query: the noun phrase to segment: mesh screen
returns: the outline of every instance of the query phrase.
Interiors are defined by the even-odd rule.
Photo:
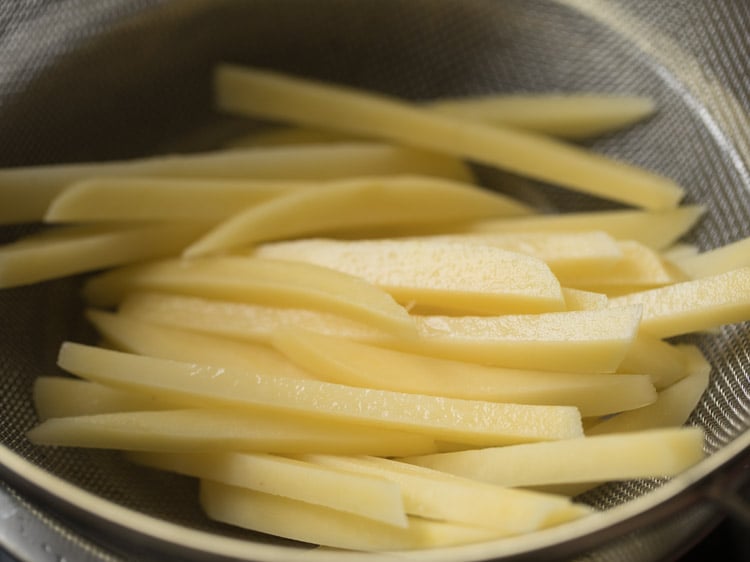
[[[709,213],[689,239],[705,249],[750,235],[748,186],[747,68],[749,7],[742,2],[582,2],[423,0],[238,1],[62,0],[0,3],[0,166],[122,158],[163,152],[211,149],[249,124],[211,112],[209,71],[216,61],[248,63],[416,99],[496,92],[589,90],[650,95],[661,109],[649,123],[587,143],[592,149],[670,175],[689,190],[688,201],[706,203]],[[91,341],[92,333],[80,316],[79,278],[0,292],[0,405],[0,440],[5,446],[81,487],[120,504],[191,527],[232,535],[236,531],[207,521],[196,507],[193,481],[122,464],[115,453],[32,447],[23,434],[37,422],[29,398],[34,377],[54,372],[56,350],[63,339]],[[709,453],[718,450],[747,429],[750,422],[748,367],[750,336],[746,324],[724,328],[718,336],[699,340],[714,368],[710,387],[690,421],[707,428]],[[669,524],[580,555],[584,559],[656,559],[706,525],[710,516],[702,511],[674,518]],[[609,204],[480,168],[480,176],[489,187],[511,190],[537,205],[556,210],[602,208]],[[605,486],[587,495],[586,500],[603,509],[644,494],[659,483],[637,482]],[[1,240],[13,240],[32,226],[0,229]]]

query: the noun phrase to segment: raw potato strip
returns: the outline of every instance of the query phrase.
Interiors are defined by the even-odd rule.
[[[380,523],[361,517],[309,503],[210,481],[204,479],[201,483],[200,502],[204,510],[210,518],[241,527],[277,536],[320,545],[362,551],[384,551],[433,548],[479,542],[496,538],[500,535],[493,530],[410,517],[406,529]]]
[[[410,146],[417,146],[457,156],[588,193],[647,208],[662,209],[676,206],[683,195],[683,190],[672,181],[659,175],[599,156],[545,137],[508,128],[471,123],[451,117],[443,116],[402,101],[343,87],[320,83],[266,71],[224,64],[218,67],[215,74],[215,95],[218,108],[228,112],[389,139]]]
[[[178,402],[161,399],[147,393],[134,393],[83,380],[58,376],[41,376],[34,381],[33,400],[38,417],[42,421],[52,418],[90,415],[119,412],[174,409],[180,406]]]
[[[26,285],[114,266],[179,255],[182,250],[202,235],[207,229],[206,225],[192,223],[184,224],[164,224],[143,226],[124,225],[93,225],[73,226],[24,238],[0,247],[0,289]]]
[[[543,260],[556,276],[590,275],[611,267],[623,258],[623,251],[616,241],[606,233],[599,231],[568,233],[532,232],[473,234],[451,234],[410,237],[400,243],[444,243],[484,245],[531,256]],[[325,248],[345,248],[347,244],[356,250],[357,244],[372,245],[372,241],[339,242],[322,239],[306,239],[290,241],[267,243],[257,248],[256,255],[280,259],[304,260],[310,256],[321,254]],[[387,239],[376,243],[388,243]]]
[[[147,391],[200,405],[231,408],[243,411],[261,409],[275,412],[277,416],[295,413],[339,423],[414,432],[445,440],[480,445],[515,443],[551,439],[565,439],[582,433],[580,415],[576,408],[561,406],[535,406],[463,400],[358,388],[318,381],[271,376],[255,372],[151,358],[66,342],[61,348],[58,364],[65,370],[87,379],[126,389]]]
[[[565,307],[567,311],[595,310],[605,308],[608,302],[608,298],[605,294],[563,287],[562,291],[565,302]]]
[[[415,332],[414,323],[404,308],[396,303],[388,294],[362,279],[329,269],[309,264],[244,257],[220,257],[194,260],[168,260],[106,272],[89,280],[84,287],[84,294],[89,303],[104,307],[116,304],[130,292],[138,290],[167,291],[189,295],[246,302],[262,302],[266,305],[308,307],[336,313],[371,324],[388,332],[411,335]]]
[[[440,99],[425,104],[430,110],[455,117],[487,124],[506,126],[571,139],[582,139],[621,129],[652,115],[656,108],[653,100],[643,97],[588,94],[526,94],[506,95],[497,94],[493,95],[448,99]]]
[[[483,233],[543,231],[560,232],[576,232],[598,230],[606,232],[617,240],[630,240],[641,243],[657,250],[667,248],[692,228],[705,212],[705,208],[698,205],[685,205],[678,208],[660,211],[624,210],[577,212],[558,214],[547,214],[524,217],[513,217],[480,221],[468,227],[468,231]]]
[[[273,341],[276,348],[298,364],[316,375],[322,380],[355,386],[438,396],[526,404],[568,405],[577,407],[583,417],[609,414],[644,406],[656,400],[656,393],[648,375],[619,375],[567,373],[505,369],[422,356],[370,346],[345,339],[322,335],[297,329],[290,329],[276,333]]]
[[[573,270],[568,274],[561,272],[556,272],[561,284],[569,287],[609,294],[615,293],[622,294],[666,285],[685,280],[685,276],[672,267],[655,251],[637,242],[631,241],[621,241],[617,243],[621,251],[621,260],[607,268],[601,268],[597,271],[591,272],[577,271]]]
[[[343,424],[337,421],[326,421],[305,416],[281,415],[277,412],[240,412],[225,409],[197,408],[155,411],[135,411],[48,419],[26,433],[32,444],[111,449],[130,451],[192,452],[215,452],[237,451],[288,454],[323,452],[334,454],[366,454],[388,456],[428,453],[436,451],[434,441],[428,437],[405,432]]]
[[[564,310],[565,303],[559,282],[546,264],[538,258],[489,246],[435,241],[424,238],[416,240],[370,240],[342,242],[320,240],[302,244],[300,251],[274,251],[274,245],[259,248],[254,255],[262,259],[292,260],[328,268],[361,278],[379,287],[393,296],[396,301],[406,306],[425,306],[445,310],[486,315],[559,311]]]
[[[666,429],[596,436],[552,442],[489,448],[405,458],[404,461],[481,481],[508,486],[534,486],[556,484],[674,476],[703,459],[703,431],[698,428],[670,428]]]
[[[64,187],[75,182],[95,177],[125,176],[154,177],[261,179],[288,179],[326,180],[368,175],[419,174],[469,182],[474,178],[466,165],[456,158],[405,147],[397,147],[379,143],[340,144],[324,146],[239,149],[192,154],[163,156],[120,161],[48,165],[0,169],[0,224],[39,221],[44,216],[50,203]]]
[[[454,99],[442,98],[423,104],[428,108],[442,114],[490,125],[497,124],[564,138],[580,139],[618,130],[633,124],[651,115],[655,109],[654,101],[644,97],[588,94],[542,94],[468,96]],[[293,144],[351,141],[352,135],[319,130],[294,127],[278,127],[246,135],[231,142],[231,146],[273,146]]]
[[[413,176],[394,178],[361,178],[321,185],[314,189],[299,190],[287,193],[239,212],[218,225],[185,251],[187,256],[196,256],[216,253],[260,242],[370,226],[410,225],[424,223],[447,223],[493,216],[529,214],[530,208],[510,198],[469,184]]]
[[[380,476],[359,474],[349,471],[294,459],[259,453],[254,454],[229,452],[220,454],[190,453],[155,453],[142,452],[128,454],[128,459],[139,464],[155,468],[294,499],[346,512],[399,527],[407,527],[407,520],[399,485]]]
[[[643,315],[641,323],[641,330],[659,338],[665,338],[718,327],[727,324],[741,322],[750,319],[750,267],[744,267],[726,273],[617,297],[610,299],[609,306],[622,306],[636,304],[643,306]]]
[[[523,369],[575,372],[615,372],[635,338],[639,327],[640,311],[638,307],[610,308],[543,314],[457,317],[453,316],[414,316],[418,338],[397,338],[365,324],[330,314],[292,308],[284,309],[163,294],[135,294],[126,299],[121,306],[121,312],[151,322],[257,342],[270,343],[273,332],[279,329],[297,327],[318,333],[348,338],[365,343],[426,355],[483,364]]]
[[[90,309],[85,312],[87,318],[107,341],[116,345],[119,350],[161,358],[208,364],[224,367],[255,370],[270,375],[297,378],[314,378],[305,370],[297,366],[279,353],[267,346],[201,334],[170,328],[99,310]]]
[[[74,183],[64,189],[51,203],[44,217],[45,222],[165,220],[196,220],[219,221],[235,213],[240,209],[251,206],[296,189],[303,189],[317,185],[311,182],[275,180],[236,180],[149,178],[130,177],[126,178],[112,177],[90,179]]]
[[[655,402],[643,408],[618,414],[586,429],[586,435],[595,435],[611,433],[627,432],[668,427],[677,427],[685,424],[708,386],[711,367],[698,348],[691,346],[679,346],[687,357],[686,376],[668,387],[660,391]]]
[[[393,460],[374,457],[321,455],[312,454],[298,457],[310,463],[352,472],[358,474],[383,478],[398,483],[402,491],[405,509],[408,514],[426,518],[494,529],[508,535],[513,535],[532,532],[542,528],[586,515],[591,511],[583,506],[576,506],[567,498],[497,486]]]
[[[691,352],[686,352],[685,346],[677,346],[644,333],[639,333],[616,371],[620,373],[645,373],[649,374],[656,389],[660,390],[687,376]]]
[[[738,268],[750,266],[750,238],[746,238],[727,245],[694,255],[688,255],[681,257],[673,258],[677,266],[688,275],[693,278],[702,278],[722,274]]]

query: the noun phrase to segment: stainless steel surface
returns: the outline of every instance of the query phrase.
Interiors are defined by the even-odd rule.
[[[0,5],[0,166],[122,158],[158,152],[212,148],[248,124],[212,112],[208,85],[211,66],[220,60],[249,63],[416,99],[504,91],[601,91],[650,95],[660,107],[656,117],[623,133],[589,142],[592,149],[668,174],[689,189],[687,201],[707,204],[709,214],[689,240],[706,249],[750,235],[750,144],[749,101],[750,3],[735,1],[460,0],[204,1],[108,0],[96,3],[80,0],[6,2]],[[36,421],[29,395],[34,377],[54,371],[57,346],[64,337],[86,341],[93,336],[80,315],[79,279],[0,292],[0,399],[4,414],[0,422],[0,474],[9,484],[78,528],[64,534],[74,547],[89,544],[87,532],[116,549],[138,553],[137,559],[171,556],[202,559],[199,546],[183,541],[179,530],[253,541],[261,548],[226,550],[225,556],[282,559],[316,554],[287,542],[206,521],[195,503],[194,484],[188,479],[130,467],[112,453],[32,447],[23,435]],[[518,559],[657,560],[714,524],[718,512],[706,498],[706,491],[750,442],[750,329],[745,324],[724,328],[716,338],[698,338],[714,368],[711,386],[690,421],[706,428],[708,460],[684,478],[668,484],[649,481],[607,485],[585,496],[591,504],[617,514],[599,528],[571,530],[568,537],[554,535],[510,548],[468,549],[456,555],[461,560],[512,557]],[[554,190],[542,200],[556,209],[601,208],[603,202]],[[47,470],[83,494],[55,485],[53,494],[43,472]],[[0,229],[0,240],[10,240],[33,226]],[[486,171],[483,176],[490,186],[502,189],[503,176]],[[93,497],[142,516],[126,517],[123,511],[106,511]],[[175,527],[160,527],[155,520],[172,522]]]

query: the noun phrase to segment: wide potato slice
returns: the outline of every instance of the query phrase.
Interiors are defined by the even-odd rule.
[[[395,482],[378,475],[358,474],[351,471],[295,459],[260,453],[241,453],[231,452],[216,454],[194,453],[163,453],[133,452],[128,454],[128,459],[138,464],[266,493],[285,497],[350,513],[372,520],[400,527],[407,527],[407,521],[400,486]]]
[[[323,380],[366,388],[376,388],[418,394],[525,404],[570,405],[578,408],[582,416],[603,415],[641,407],[655,401],[656,394],[649,375],[615,375],[567,373],[498,368],[464,362],[441,359],[370,346],[339,337],[334,337],[296,329],[289,329],[275,334],[273,341],[275,347],[299,365]]]
[[[168,398],[172,397],[198,407],[225,408],[242,412],[270,411],[281,417],[295,413],[330,422],[414,432],[450,441],[481,445],[512,443],[550,439],[563,439],[583,434],[578,410],[568,406],[536,406],[464,400],[359,388],[311,380],[272,376],[257,372],[166,360],[136,355],[68,342],[61,347],[58,363],[64,370],[87,379],[126,389],[147,391]]]
[[[490,448],[404,458],[404,461],[466,477],[505,486],[532,486],[584,482],[599,482],[640,478],[673,476],[699,462],[703,457],[703,431],[699,428],[670,428],[663,429],[587,437],[554,442]]]
[[[515,173],[621,202],[654,209],[675,207],[683,196],[683,190],[669,179],[544,137],[509,128],[472,123],[459,119],[438,114],[405,102],[356,90],[255,69],[225,64],[218,67],[215,74],[215,98],[219,110],[245,115],[388,139],[411,146],[417,146],[502,168]]]

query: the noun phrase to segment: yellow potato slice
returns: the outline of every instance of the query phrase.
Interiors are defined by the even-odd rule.
[[[700,278],[723,274],[738,268],[750,266],[750,238],[747,238],[710,250],[692,255],[685,255],[681,257],[673,258],[676,265],[689,276],[693,278]]]
[[[109,387],[104,385],[83,380],[58,376],[41,376],[34,381],[33,400],[37,415],[41,421],[53,418],[92,415],[106,413],[153,410],[169,410],[180,406],[178,401],[161,399],[150,393],[136,393]]]
[[[375,457],[322,455],[311,454],[298,457],[312,464],[349,471],[358,474],[383,478],[398,483],[403,495],[404,507],[407,513],[433,520],[438,520],[494,529],[508,535],[527,533],[590,513],[586,507],[574,505],[568,498],[497,486],[393,460]]]
[[[200,501],[203,508],[210,518],[241,527],[278,536],[319,545],[363,551],[387,551],[431,548],[477,542],[499,537],[499,533],[491,529],[461,525],[410,517],[406,528],[400,528],[332,509],[309,503],[228,485],[204,479],[201,483]]]
[[[466,165],[458,159],[415,149],[376,143],[341,143],[329,146],[262,148],[152,157],[122,161],[51,165],[0,169],[0,223],[29,222],[41,220],[51,202],[63,188],[75,182],[95,177],[128,176],[146,177],[292,179],[324,180],[366,175],[420,174],[470,182],[473,177]]]
[[[633,241],[621,241],[617,243],[621,251],[621,259],[608,267],[589,272],[572,270],[568,272],[556,272],[561,283],[569,287],[609,294],[620,294],[662,286],[685,280],[685,276],[676,270],[655,251],[640,243]]]
[[[314,378],[309,372],[297,366],[282,355],[270,347],[249,342],[243,342],[156,325],[126,316],[89,308],[86,312],[87,318],[107,341],[114,344],[123,351],[167,359],[200,363],[232,368],[256,370],[263,373],[278,376],[296,378]]]
[[[397,483],[378,475],[356,474],[351,471],[300,460],[259,453],[239,453],[231,452],[216,454],[194,453],[162,453],[134,452],[127,455],[128,459],[138,464],[222,483],[319,505],[399,527],[407,527],[407,520],[400,487]]]
[[[67,342],[61,348],[58,363],[64,370],[87,379],[125,389],[145,391],[206,407],[222,407],[246,411],[262,410],[282,417],[289,412],[340,423],[415,432],[442,439],[481,445],[568,438],[582,433],[579,411],[573,407],[525,405],[454,399],[359,388],[317,381],[267,375],[257,372],[158,359]]]
[[[469,399],[526,404],[568,405],[577,407],[583,416],[603,415],[641,407],[655,401],[656,393],[648,375],[616,375],[565,373],[496,368],[464,362],[439,359],[375,347],[341,338],[317,334],[299,329],[288,329],[277,333],[273,340],[275,347],[295,362],[323,380],[366,388],[376,388],[409,393]]]
[[[597,230],[606,232],[618,240],[633,240],[655,249],[663,249],[668,247],[692,228],[705,213],[705,208],[698,205],[685,205],[677,208],[660,211],[625,210],[574,212],[558,214],[547,214],[524,217],[512,217],[479,221],[468,227],[468,231],[485,233],[504,232],[548,231],[557,232],[577,232]]]
[[[545,263],[538,258],[489,246],[427,240],[369,240],[344,242],[328,240],[302,241],[299,245],[263,246],[253,254],[262,259],[290,260],[329,268],[364,279],[392,295],[396,301],[406,306],[425,306],[456,313],[489,315],[496,314],[531,313],[565,310],[565,301],[558,280]]]
[[[597,482],[641,478],[674,476],[703,459],[703,431],[699,428],[670,428],[609,435],[602,435],[545,443],[528,444],[444,453],[405,458],[404,461],[481,481],[508,486],[531,486],[585,482]]]
[[[680,348],[687,357],[686,373],[685,377],[660,391],[655,402],[645,407],[640,409],[622,413],[602,421],[586,429],[586,433],[592,435],[637,431],[650,429],[681,426],[687,421],[708,386],[711,367],[697,347],[681,345]]]
[[[355,90],[259,70],[225,64],[218,67],[215,74],[215,99],[219,110],[255,117],[274,119],[321,128],[388,139],[410,146],[417,146],[503,168],[509,171],[591,194],[647,208],[662,209],[676,206],[683,195],[683,190],[669,179],[583,150],[546,137],[504,127],[488,126],[438,114],[405,102]]]
[[[134,411],[47,419],[26,434],[32,444],[112,449],[130,451],[183,452],[220,452],[233,451],[290,454],[325,452],[333,454],[366,454],[388,456],[434,452],[436,448],[431,438],[410,433],[356,425],[265,411],[250,412],[202,407],[198,408],[152,411]]]
[[[253,305],[164,294],[141,294],[130,295],[120,307],[120,312],[154,323],[263,343],[270,343],[272,335],[278,329],[293,327],[404,351],[469,362],[522,369],[576,372],[615,372],[637,335],[640,319],[639,307],[612,308],[537,314],[489,316],[413,316],[418,337],[408,338],[396,337],[366,324],[334,315],[308,310]]]
[[[31,284],[110,267],[178,255],[183,249],[207,231],[206,225],[192,223],[182,224],[165,224],[139,226],[129,225],[93,225],[73,226],[26,237],[15,242],[0,246],[0,289]]]
[[[186,260],[174,259],[110,271],[90,279],[84,287],[84,294],[89,303],[103,307],[116,304],[129,292],[137,290],[166,291],[190,295],[248,302],[261,302],[267,305],[307,307],[336,313],[374,325],[381,329],[407,336],[415,333],[414,323],[404,308],[395,302],[390,295],[362,279],[326,268],[304,263],[229,256],[206,259]]]
[[[605,308],[608,302],[608,298],[606,294],[562,287],[562,291],[565,302],[565,307],[567,311],[586,310],[595,310]]]
[[[617,373],[642,373],[649,374],[656,389],[660,390],[687,376],[690,352],[686,352],[684,346],[675,345],[644,333],[639,333],[617,369]]]
[[[239,212],[218,225],[186,250],[186,255],[195,256],[215,253],[250,245],[259,242],[369,226],[408,225],[423,223],[447,223],[490,216],[529,214],[530,208],[508,197],[468,184],[430,178],[413,176],[396,178],[363,178],[331,183],[310,189],[292,191]]]
[[[653,114],[655,107],[653,100],[643,97],[588,94],[518,94],[514,95],[491,95],[437,100],[426,104],[430,110],[455,117],[487,124],[506,126],[568,139],[581,139],[614,131],[633,124]]]
[[[623,259],[623,252],[617,242],[609,234],[599,231],[568,233],[532,232],[473,234],[440,234],[418,237],[409,237],[405,242],[412,243],[445,243],[472,244],[490,246],[535,257],[545,262],[556,276],[590,275],[611,267]],[[354,248],[363,241],[358,241],[345,243],[322,239],[305,239],[291,241],[268,243],[257,248],[256,255],[284,259],[303,260],[307,256],[319,254],[327,243],[333,248],[344,248],[347,243]]]
[[[745,267],[717,275],[678,283],[663,287],[621,296],[610,299],[609,306],[620,306],[636,304],[643,306],[643,315],[641,323],[641,331],[660,338],[665,338],[713,328],[750,319],[750,267]]]

